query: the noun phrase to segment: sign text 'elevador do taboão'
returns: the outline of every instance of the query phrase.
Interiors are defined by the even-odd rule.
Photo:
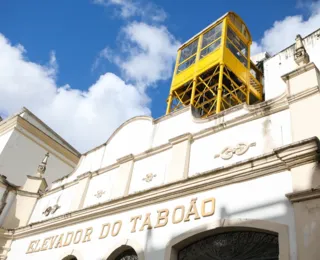
[[[178,224],[183,222],[187,222],[191,220],[198,220],[204,217],[208,217],[213,215],[215,211],[215,198],[210,198],[202,200],[201,203],[197,202],[197,198],[195,198],[190,200],[190,204],[186,207],[183,205],[176,206],[171,213],[168,209],[157,210],[157,219],[156,223],[151,223],[151,213],[146,213],[144,216],[140,215],[134,216],[130,218],[131,227],[131,233],[140,232],[148,229],[161,228],[167,225],[170,220],[174,224]],[[112,223],[106,223],[102,225],[98,235],[95,234],[94,229],[90,227],[60,234],[41,239],[31,241],[27,250],[27,254],[69,246],[72,244],[76,244],[90,242],[94,237],[99,235],[98,239],[104,239],[109,236],[114,237],[118,235],[121,231],[122,224],[122,220],[118,220]]]

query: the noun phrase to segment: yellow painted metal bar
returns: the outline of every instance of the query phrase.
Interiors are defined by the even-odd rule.
[[[237,86],[239,85],[237,83],[233,81],[231,77],[225,73],[224,74],[234,85],[238,87],[237,90],[238,88],[241,92],[242,90],[242,92],[245,96],[246,94],[242,89],[241,91],[241,86]]]
[[[226,47],[226,43],[227,29],[227,21],[225,18],[222,25],[222,31],[221,42],[221,46],[222,50],[221,55],[220,62],[223,62],[224,58],[224,52]]]
[[[183,106],[184,104],[182,100],[181,100],[179,96],[176,92],[175,90],[176,97],[180,102]]]
[[[194,100],[195,92],[197,84],[197,76],[194,76],[193,81],[192,91],[191,96],[190,104],[193,105],[194,105]],[[201,34],[198,41],[197,51],[196,58],[196,63],[198,62],[200,55],[201,51],[201,47],[203,38],[203,34]]]
[[[174,77],[175,74],[176,76],[178,65],[179,67],[179,62],[181,54],[181,50],[178,50],[177,59],[176,60],[174,72],[173,79]]]
[[[223,22],[222,29],[221,43],[222,51],[220,62],[220,66],[218,86],[217,98],[216,113],[218,113],[221,111],[222,95],[222,86],[223,80],[224,62],[224,51],[226,47],[226,43],[227,25],[227,19],[225,18]]]
[[[228,91],[228,94],[229,92],[231,96],[236,100],[237,100],[238,104],[239,103],[243,102],[229,89],[229,88],[224,85],[223,84],[224,88]]]
[[[172,93],[170,93],[168,101],[167,106],[166,114],[168,114],[172,111],[170,111],[172,99]]]
[[[248,50],[248,55],[247,53],[248,59],[248,71],[247,76],[248,74],[247,79],[250,86],[250,74],[251,74],[250,70],[251,66],[250,51],[250,44],[247,46]],[[247,90],[246,103],[247,104],[249,105],[250,103],[250,92],[251,86],[246,88],[248,89]]]
[[[221,110],[222,94],[222,88],[223,76],[224,64],[220,64],[220,66],[219,81],[218,85],[217,102],[216,113],[219,113]]]

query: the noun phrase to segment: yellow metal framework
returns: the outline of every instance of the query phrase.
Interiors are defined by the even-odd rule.
[[[201,117],[206,117],[242,103],[252,104],[263,100],[262,74],[250,61],[250,46],[252,41],[249,31],[239,16],[232,12],[229,12],[184,44],[178,51],[175,69],[167,105],[167,113],[175,111],[183,107],[190,105],[194,107]]]

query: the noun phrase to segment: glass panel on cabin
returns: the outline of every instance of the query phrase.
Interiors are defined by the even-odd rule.
[[[233,30],[229,27],[228,26],[227,33],[227,47],[242,64],[246,67],[248,67],[247,57],[248,53],[248,49],[247,47],[240,39]]]
[[[200,48],[204,48],[205,47],[210,43],[221,37],[222,27],[222,23],[219,24],[211,29],[203,35],[202,47]]]
[[[233,14],[229,14],[231,15],[229,16],[232,23],[233,24],[234,24],[239,31],[240,32],[244,35],[246,39],[250,38],[248,36],[248,32],[244,23],[240,22],[242,21],[234,15]]]
[[[215,50],[219,48],[221,43],[221,39],[218,39],[218,40],[208,46],[202,50],[200,55],[200,59],[204,57]]]
[[[190,66],[195,63],[197,50],[198,44],[198,39],[197,39],[187,46],[181,50],[181,51],[178,68],[177,70],[177,74],[182,71],[186,69]]]
[[[190,66],[195,63],[196,57],[195,55],[193,56],[185,62],[184,62],[178,66],[177,73],[177,74],[182,71],[186,69]]]
[[[182,49],[179,63],[181,63],[193,55],[196,54],[197,50],[198,43],[198,39],[196,40],[184,48]]]
[[[207,55],[215,50],[220,47],[221,40],[220,39],[222,32],[222,23],[219,24],[211,29],[203,35],[203,37],[201,49],[200,59]]]

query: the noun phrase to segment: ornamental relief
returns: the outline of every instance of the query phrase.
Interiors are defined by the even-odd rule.
[[[230,146],[223,149],[220,154],[216,154],[215,157],[215,158],[219,158],[219,157],[224,160],[228,160],[232,158],[234,154],[238,155],[239,156],[244,154],[248,151],[250,147],[252,147],[256,146],[256,142],[248,144],[246,143],[240,142],[242,143],[238,143],[235,147],[230,147]]]
[[[158,175],[151,173],[149,173],[147,174],[146,175],[142,180],[146,182],[151,182],[153,179],[154,178]]]
[[[55,206],[50,206],[45,209],[42,214],[46,216],[46,217],[50,215],[48,214],[53,214],[61,207],[57,204],[53,205]]]
[[[105,193],[105,191],[103,190],[99,190],[96,192],[97,193],[93,195],[97,198],[101,198]]]

